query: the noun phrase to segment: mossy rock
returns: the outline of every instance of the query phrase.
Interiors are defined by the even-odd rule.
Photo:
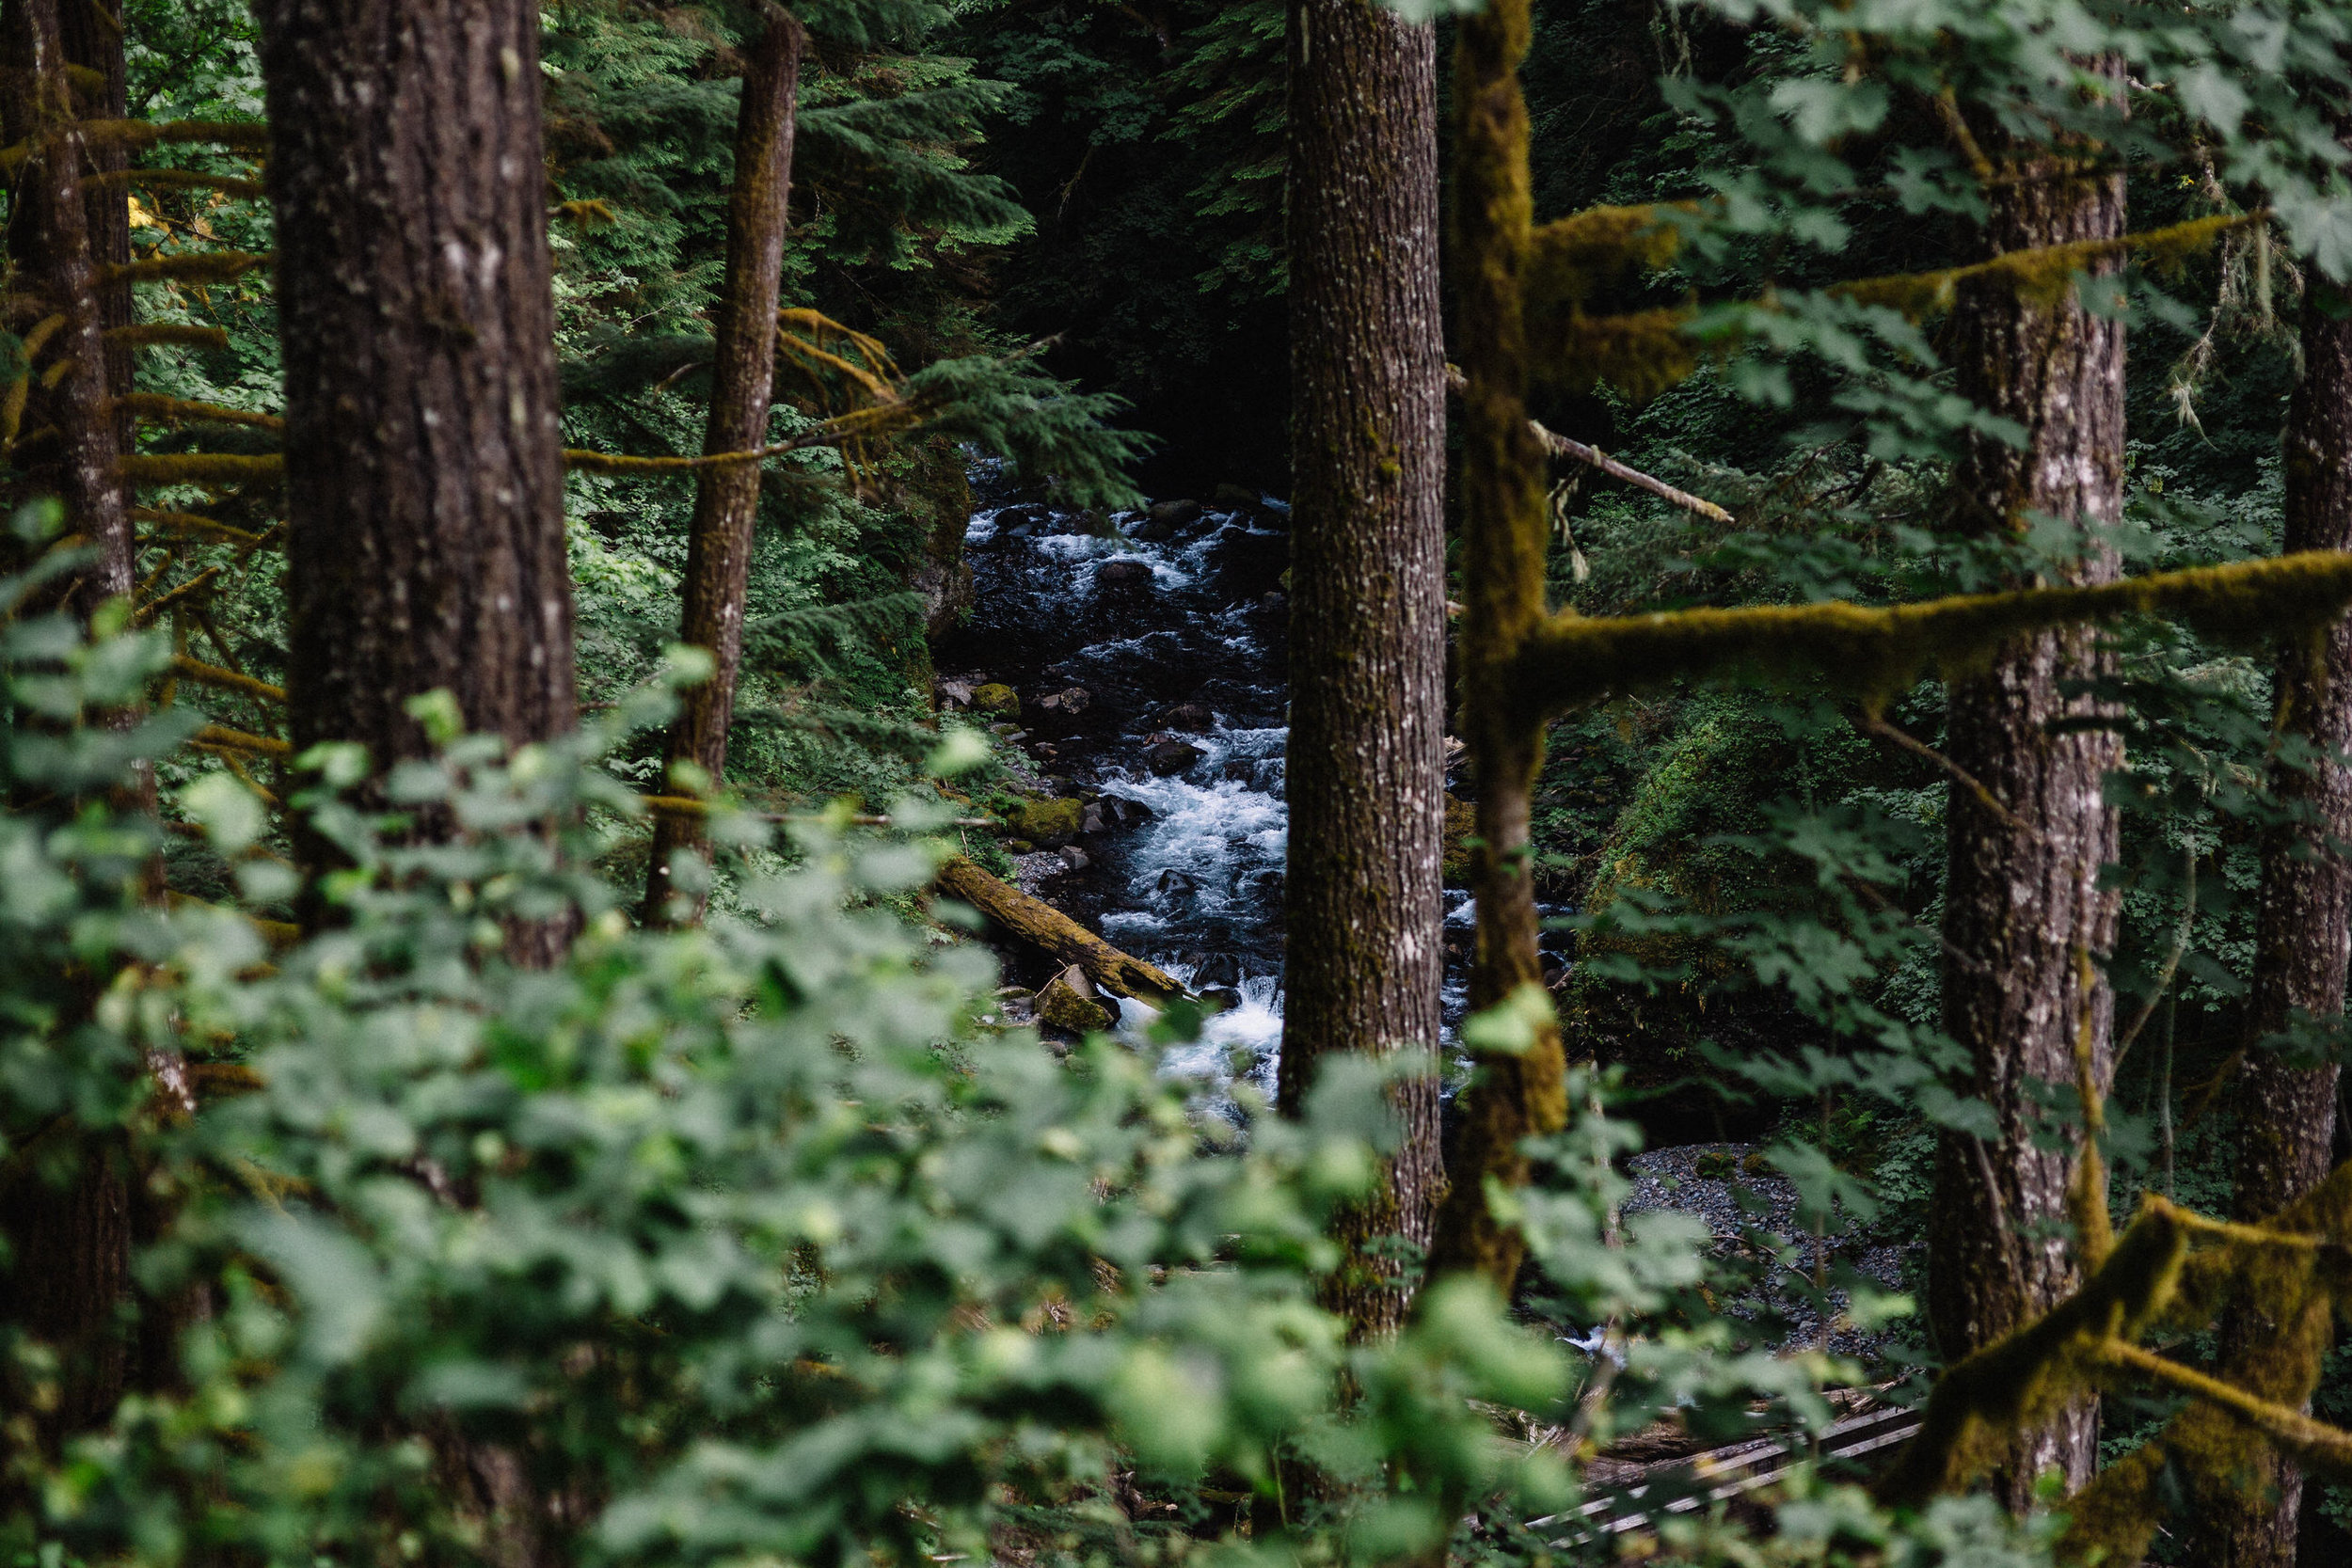
[[[975,712],[1016,718],[1021,710],[1021,702],[1013,689],[1004,683],[987,683],[974,689],[970,705]]]
[[[1076,799],[1065,797],[1049,800],[1020,801],[1006,814],[1006,825],[1014,833],[1036,844],[1052,847],[1074,838],[1081,829],[1083,803]]]
[[[1694,1174],[1703,1179],[1722,1180],[1733,1177],[1738,1167],[1736,1157],[1730,1150],[1711,1149],[1698,1154],[1693,1163]]]
[[[1468,886],[1471,870],[1471,854],[1468,841],[1475,835],[1475,805],[1448,794],[1444,797],[1441,874],[1445,886],[1457,888]]]
[[[1073,966],[1056,975],[1036,996],[1036,1011],[1041,1023],[1076,1035],[1110,1029],[1116,1017],[1098,998],[1094,988],[1082,972]]]

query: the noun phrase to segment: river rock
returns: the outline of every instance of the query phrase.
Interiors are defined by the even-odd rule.
[[[1083,972],[1073,965],[1058,973],[1036,996],[1036,1014],[1041,1022],[1051,1027],[1078,1034],[1110,1029],[1115,1018],[1110,1009],[1103,1005],[1094,987]]]
[[[1184,773],[1206,754],[1201,749],[1181,740],[1164,739],[1147,747],[1143,757],[1153,775],[1165,777]]]
[[[1107,587],[1124,587],[1149,585],[1153,576],[1149,562],[1139,561],[1113,560],[1103,563],[1097,570],[1097,584]]]
[[[1230,483],[1223,483],[1216,485],[1211,496],[1211,505],[1216,510],[1223,512],[1255,512],[1263,505],[1263,494],[1252,488]]]
[[[1002,509],[995,515],[996,531],[1001,536],[1024,535],[1033,532],[1051,530],[1054,523],[1053,514],[1043,505],[1025,503]]]
[[[1222,777],[1227,781],[1248,784],[1254,780],[1256,773],[1256,762],[1246,758],[1233,758],[1225,763],[1220,770]]]
[[[970,705],[976,712],[1000,715],[1009,718],[1017,716],[1021,710],[1020,699],[1010,686],[993,681],[975,688],[971,692]]]
[[[1200,502],[1193,499],[1161,500],[1150,507],[1149,517],[1153,522],[1165,522],[1172,529],[1187,528],[1200,519],[1203,510]]]
[[[1163,543],[1173,539],[1178,531],[1174,524],[1155,518],[1148,517],[1130,531],[1129,537],[1138,542],[1151,543]]]
[[[1163,721],[1168,728],[1198,733],[1211,729],[1215,723],[1215,713],[1207,705],[1198,702],[1187,702],[1169,708],[1163,716]]]
[[[1241,962],[1236,955],[1230,953],[1203,954],[1196,965],[1191,983],[1196,988],[1237,988],[1243,977]]]
[[[1238,990],[1228,988],[1211,988],[1198,992],[1201,1000],[1209,1005],[1215,1012],[1220,1013],[1237,1010],[1244,1005],[1244,997]]]
[[[1149,821],[1154,815],[1150,807],[1140,801],[1122,796],[1105,795],[1097,803],[1107,826],[1123,829],[1137,826]]]
[[[1090,705],[1090,694],[1082,688],[1071,687],[1040,698],[1036,704],[1037,708],[1049,712],[1075,715],[1084,711]]]
[[[1084,871],[1090,863],[1090,857],[1082,849],[1074,845],[1061,847],[1057,852],[1072,872]]]

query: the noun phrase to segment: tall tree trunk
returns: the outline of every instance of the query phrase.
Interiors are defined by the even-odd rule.
[[[767,29],[752,54],[740,90],[723,295],[720,303],[712,393],[704,451],[709,454],[751,450],[765,444],[770,422],[781,275],[796,123],[796,98],[804,33],[797,19],[771,5]],[[668,739],[666,764],[692,764],[714,784],[723,775],[740,664],[745,604],[761,478],[760,465],[747,463],[698,470],[684,594],[682,640],[713,655],[712,678],[686,693]],[[657,816],[644,914],[652,923],[681,913],[698,919],[703,898],[673,890],[673,860],[681,851],[704,852],[703,818],[697,814],[667,811]]]
[[[455,696],[467,726],[519,744],[562,735],[576,725],[572,613],[564,517],[538,56],[539,8],[528,0],[256,0],[273,147],[268,168],[279,248],[278,294],[286,384],[291,721],[296,750],[326,739],[365,742],[380,766],[427,752],[427,736],[404,705],[437,688]]]
[[[116,464],[119,452],[108,393],[101,289],[81,183],[90,150],[77,132],[56,0],[8,0],[0,7],[0,144],[37,140],[42,147],[16,176],[7,241],[19,289],[35,296],[35,313],[53,324],[42,362],[31,369],[20,431],[52,427],[56,434],[0,497],[9,506],[26,495],[53,495],[63,502],[69,530],[92,551],[92,562],[68,582],[68,608],[85,615],[132,589],[132,531]],[[103,1421],[123,1390],[127,1356],[119,1315],[129,1277],[129,1202],[120,1138],[113,1129],[86,1129],[69,1121],[48,1130],[46,1147],[0,1178],[0,1228],[8,1257],[1,1295],[11,1322],[61,1356],[55,1400],[40,1402],[38,1430],[47,1442]],[[43,1169],[57,1145],[71,1146],[61,1172]],[[96,998],[77,983],[74,1007],[93,1006]]]
[[[64,56],[70,64],[95,72],[99,81],[80,93],[83,111],[91,118],[121,119],[127,115],[127,71],[123,25],[101,0],[59,0],[59,29]],[[126,186],[112,184],[85,188],[84,206],[93,261],[101,264],[122,264],[130,260],[129,192]],[[103,326],[108,329],[129,325],[136,316],[132,286],[126,278],[99,284],[98,294]],[[117,342],[106,349],[106,383],[110,396],[120,398],[133,390],[134,350]],[[91,146],[86,153],[87,172],[112,174],[129,167],[128,152],[117,147]],[[134,421],[126,410],[114,416],[119,450],[132,451]]]
[[[2100,1092],[2109,1080],[2112,994],[2095,969],[2113,942],[2117,902],[2097,884],[2117,846],[2117,814],[2104,801],[2104,777],[2122,761],[2112,731],[2057,728],[2093,711],[2061,686],[2094,670],[2095,634],[2066,630],[2020,638],[1998,652],[1986,671],[1950,683],[1948,754],[2006,809],[1997,814],[1964,787],[1949,792],[1944,1024],[1973,1057],[1974,1093],[1992,1106],[2000,1130],[1989,1142],[1947,1132],[1940,1144],[1931,1242],[1930,1318],[1944,1354],[1954,1359],[2036,1316],[2074,1289],[2078,1275],[2064,1228],[2072,1152],[2036,1148],[2034,1080],[2070,1091],[2076,1080],[2076,1043],[2087,1028]],[[2113,581],[2120,568],[2103,534],[2119,521],[2122,498],[2124,342],[2121,322],[2090,312],[2071,290],[2053,299],[1999,280],[1964,293],[1956,309],[1954,356],[1963,393],[2027,432],[2023,449],[1979,436],[1957,476],[1963,528],[2019,532],[2036,513],[2074,522],[2085,553],[2070,581]],[[2073,174],[2054,155],[2017,150],[1992,193],[1991,240],[1996,252],[2116,237],[2124,230],[2122,176]],[[2023,1433],[1998,1485],[2009,1506],[2023,1511],[2039,1472],[2057,1466],[2072,1491],[2095,1468],[2096,1402],[2085,1399],[2046,1427]]]
[[[81,179],[92,151],[74,125],[77,115],[68,79],[56,0],[9,0],[0,11],[0,50],[5,50],[5,90],[0,92],[0,134],[12,143],[42,138],[46,148],[17,174],[8,240],[10,258],[42,315],[57,314],[63,325],[45,339],[44,371],[62,368],[62,379],[49,386],[47,374],[36,373],[18,432],[26,436],[46,425],[56,431],[17,490],[56,495],[64,504],[71,529],[94,551],[95,561],[75,579],[74,601],[83,613],[133,587],[132,534],[123,488],[115,468],[119,450],[106,376],[105,314]]]
[[[1452,223],[1456,278],[1456,341],[1463,375],[1459,485],[1464,534],[1461,668],[1464,725],[1478,790],[1473,882],[1477,925],[1470,999],[1476,1009],[1520,1003],[1526,1037],[1478,1054],[1432,1247],[1432,1272],[1477,1272],[1507,1295],[1524,1256],[1523,1237],[1488,1210],[1486,1183],[1519,1186],[1529,1175],[1521,1142],[1565,1124],[1565,1066],[1558,1025],[1541,984],[1530,847],[1531,796],[1543,753],[1543,724],[1512,673],[1512,663],[1544,615],[1546,454],[1527,416],[1528,349],[1520,288],[1532,223],[1527,111],[1516,71],[1531,41],[1528,0],[1493,0],[1459,24],[1452,98],[1455,117]]]
[[[1443,357],[1438,285],[1435,33],[1360,0],[1294,0],[1290,13],[1287,173],[1293,499],[1285,1014],[1279,1087],[1280,1108],[1297,1115],[1324,1058],[1340,1052],[1436,1051],[1439,1030],[1444,688]],[[1366,1243],[1400,1236],[1425,1249],[1442,1180],[1436,1078],[1418,1074],[1396,1090],[1404,1139],[1376,1195],[1335,1222],[1347,1257],[1324,1291],[1359,1337],[1391,1333],[1401,1321],[1412,1282],[1393,1255]]]
[[[2277,671],[2279,728],[2318,752],[2309,767],[2274,767],[2274,788],[2299,818],[2265,831],[2246,1053],[2233,1086],[2239,1137],[2232,1213],[2242,1221],[2264,1220],[2313,1189],[2328,1173],[2336,1117],[2337,1066],[2300,1067],[2259,1042],[2287,1031],[2300,1015],[2326,1023],[2343,1014],[2352,940],[2352,869],[2334,847],[2352,838],[2352,772],[2332,759],[2352,748],[2352,619],[2282,656]],[[2291,404],[2285,437],[2285,552],[2352,547],[2352,303],[2313,274],[2300,321],[2303,371]],[[2266,1444],[2249,1444],[2244,1474],[2226,1492],[2201,1497],[2180,1523],[2189,1560],[2217,1568],[2286,1568],[2295,1562],[2303,1473]],[[2249,1390],[2292,1407],[2307,1403],[2333,1326],[2325,1294],[2280,1291],[2266,1271],[2249,1279],[2221,1323],[2221,1358],[2247,1370]],[[2269,1353],[2290,1341],[2292,1354]]]

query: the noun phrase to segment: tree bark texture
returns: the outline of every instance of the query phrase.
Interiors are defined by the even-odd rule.
[[[56,0],[9,0],[0,11],[0,135],[9,143],[37,139],[43,147],[17,174],[8,238],[9,255],[40,318],[58,317],[29,387],[16,435],[54,430],[10,488],[12,502],[28,495],[54,495],[64,504],[70,529],[93,551],[95,560],[75,580],[72,597],[82,614],[133,587],[132,533],[126,497],[115,465],[120,453],[109,398],[103,329],[107,325],[81,180],[92,151],[74,125],[77,113],[69,81]],[[48,374],[62,367],[62,379],[47,386]]]
[[[1456,280],[1456,346],[1463,373],[1458,479],[1464,534],[1461,661],[1463,724],[1478,791],[1472,879],[1477,923],[1470,997],[1474,1009],[1542,995],[1530,841],[1531,796],[1544,749],[1541,718],[1515,696],[1513,663],[1544,617],[1546,455],[1526,410],[1528,352],[1520,287],[1532,224],[1528,114],[1516,71],[1531,41],[1528,0],[1494,0],[1459,23],[1452,95],[1454,125],[1452,227]],[[1481,1052],[1448,1169],[1449,1186],[1432,1238],[1431,1273],[1478,1273],[1507,1296],[1524,1256],[1523,1237],[1490,1212],[1487,1185],[1521,1186],[1530,1173],[1522,1141],[1565,1123],[1565,1064],[1559,1030],[1548,1000],[1528,1008],[1529,1037],[1520,1050]]]
[[[753,52],[741,87],[728,226],[724,291],[719,308],[712,392],[704,451],[707,454],[753,450],[765,444],[771,413],[780,285],[795,131],[799,71],[805,38],[797,20],[771,6],[769,25]],[[692,763],[714,784],[723,776],[741,659],[745,603],[761,481],[760,466],[747,463],[698,470],[684,594],[681,640],[713,655],[713,677],[687,692],[667,741],[666,766]],[[657,816],[644,907],[647,921],[661,922],[676,911],[671,863],[679,851],[704,849],[703,817],[698,814],[666,813]],[[699,895],[683,913],[699,917]]]
[[[1444,686],[1444,381],[1438,289],[1435,34],[1360,0],[1294,0],[1290,10],[1287,174],[1293,498],[1285,1017],[1278,1088],[1281,1109],[1297,1115],[1327,1055],[1437,1050],[1440,1023]],[[1389,1334],[1401,1323],[1412,1282],[1392,1252],[1366,1244],[1399,1236],[1425,1250],[1443,1178],[1436,1077],[1418,1074],[1396,1087],[1403,1139],[1376,1196],[1334,1221],[1347,1256],[1323,1292],[1359,1337]]]
[[[2309,767],[2275,766],[2273,786],[2295,818],[2265,830],[2246,1052],[2233,1087],[2239,1129],[2232,1215],[2249,1222],[2266,1217],[2311,1192],[2328,1175],[2336,1117],[2337,1066],[2302,1067],[2260,1041],[2286,1032],[2300,1015],[2325,1023],[2342,1015],[2352,943],[2352,868],[2334,847],[2352,839],[2352,771],[2333,760],[2352,748],[2352,619],[2283,651],[2277,671],[2279,731],[2308,743],[2319,754]],[[2314,277],[2307,289],[2301,322],[2302,374],[2291,402],[2285,438],[2285,551],[2352,548],[2352,319],[2349,300]],[[2217,1495],[2201,1496],[2181,1523],[2189,1560],[2224,1568],[2287,1568],[2296,1561],[2303,1473],[2267,1445],[2248,1443],[2245,1473]],[[2332,1330],[2328,1306],[2256,1280],[2235,1297],[2221,1324],[2221,1355],[2246,1370],[2245,1387],[2293,1408],[2307,1404]]]
[[[59,0],[60,40],[67,62],[95,71],[104,85],[84,89],[79,96],[83,113],[93,118],[122,119],[128,115],[124,28],[102,0]],[[131,257],[128,189],[118,184],[85,188],[84,206],[93,261],[101,265],[127,263]],[[103,325],[106,330],[133,324],[135,314],[133,288],[127,279],[100,283],[97,291]],[[110,395],[119,399],[133,390],[135,351],[124,344],[109,344],[106,350],[106,382]],[[85,150],[87,173],[116,173],[130,166],[125,150],[93,145]],[[120,451],[133,451],[134,420],[126,409],[115,413],[116,438]]]
[[[1995,813],[1965,787],[1948,794],[1944,1027],[1972,1055],[1974,1093],[1992,1107],[2000,1131],[1988,1142],[1947,1131],[1941,1141],[1931,1237],[1930,1319],[1945,1356],[1954,1359],[2035,1317],[2072,1291],[2079,1279],[2065,1228],[2072,1150],[2036,1148],[2037,1081],[2068,1095],[2076,1082],[2076,1044],[2087,1028],[2099,1092],[2108,1085],[2113,997],[2096,970],[2115,939],[2117,901],[2098,881],[2117,849],[2118,816],[2104,800],[2104,778],[2122,758],[2113,731],[2063,727],[2095,716],[2091,705],[2061,689],[2096,669],[2095,632],[2066,630],[2021,638],[1998,651],[1986,670],[1950,683],[1947,752],[2006,809]],[[2035,514],[2071,521],[2085,553],[2068,581],[2114,581],[2120,565],[2104,534],[2121,518],[2124,347],[2122,323],[2091,312],[2071,288],[2048,296],[1998,282],[1965,293],[1956,307],[1954,356],[1963,394],[2026,430],[2024,447],[1975,437],[1957,478],[1963,528],[2021,532]],[[2018,154],[2004,168],[2021,176],[1993,190],[1990,236],[1996,253],[2117,236],[2124,230],[2122,177],[2073,174],[2047,154]],[[2074,1490],[2095,1468],[2096,1401],[2084,1400],[2046,1427],[2021,1433],[2012,1462],[1995,1481],[2010,1507],[2024,1510],[2038,1474],[2055,1465]]]
[[[257,0],[272,148],[268,169],[279,246],[278,293],[286,384],[291,721],[296,749],[327,739],[365,742],[380,767],[430,749],[407,700],[440,688],[455,696],[467,726],[521,744],[563,734],[576,725],[572,612],[564,516],[538,55],[539,7],[523,0]]]

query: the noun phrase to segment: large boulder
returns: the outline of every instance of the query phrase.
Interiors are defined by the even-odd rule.
[[[1104,562],[1097,570],[1096,581],[1100,586],[1116,588],[1149,586],[1153,574],[1149,563],[1141,561],[1113,560]]]
[[[1211,496],[1211,506],[1221,512],[1253,512],[1263,504],[1262,493],[1254,489],[1230,483],[1223,483],[1216,485]]]
[[[1187,499],[1163,500],[1152,504],[1149,511],[1150,520],[1154,523],[1166,523],[1172,529],[1187,528],[1200,520],[1203,514],[1203,509],[1198,500]]]
[[[976,688],[971,693],[970,705],[977,713],[1016,719],[1021,711],[1021,701],[1011,687],[1002,683],[989,683]]]

